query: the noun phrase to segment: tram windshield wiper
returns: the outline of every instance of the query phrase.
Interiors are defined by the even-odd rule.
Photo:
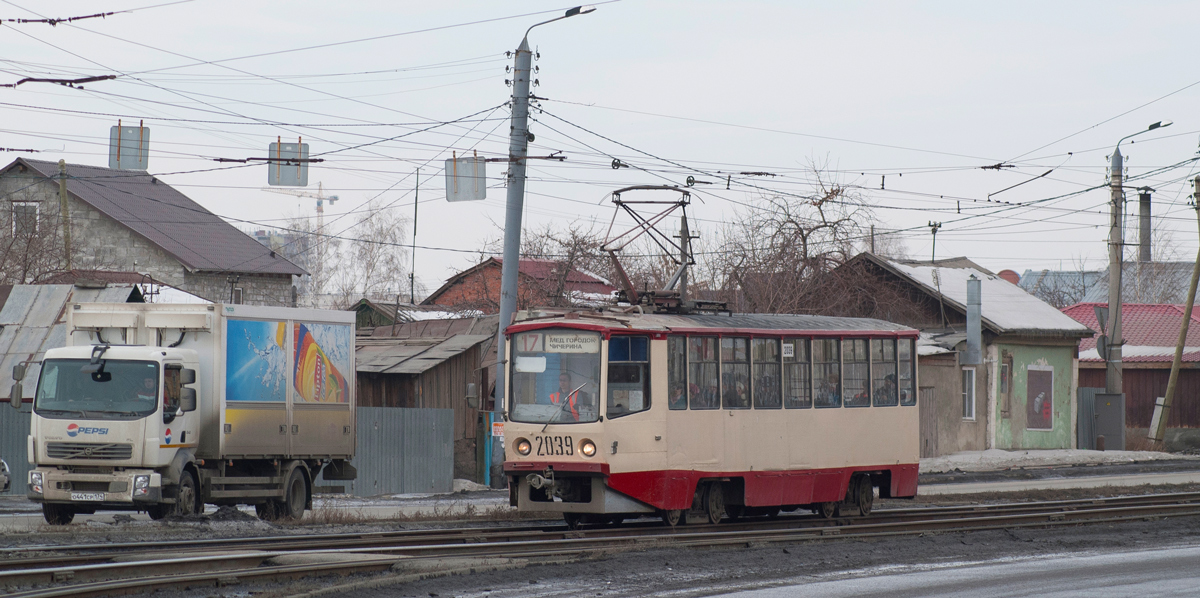
[[[581,388],[587,384],[586,380],[585,382],[577,387],[569,393],[567,395],[562,401],[558,410],[556,410],[542,428],[541,433],[544,433],[549,424],[554,422],[570,403],[570,398],[576,394]]]

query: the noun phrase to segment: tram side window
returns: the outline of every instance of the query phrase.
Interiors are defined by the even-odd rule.
[[[807,339],[785,339],[782,344],[784,406],[789,409],[798,408],[812,408],[812,389],[809,353]]]
[[[756,338],[751,341],[751,352],[753,375],[753,395],[754,409],[777,409],[781,407],[780,362],[780,339],[762,338]]]
[[[736,337],[722,337],[721,343],[722,406],[727,409],[746,409],[750,407],[750,367],[748,351],[748,339]]]
[[[720,394],[717,343],[717,337],[688,337],[688,384],[689,404],[691,409],[716,409],[720,407]]]
[[[898,361],[899,403],[904,406],[912,406],[917,404],[917,399],[914,387],[914,379],[915,375],[914,362],[913,339],[899,339],[897,353]]]
[[[896,339],[871,339],[871,369],[873,402],[874,406],[896,406],[898,402],[898,391],[896,349]]]
[[[618,417],[649,409],[651,401],[650,391],[649,344],[649,337],[633,336],[613,336],[609,341],[609,357],[607,383],[607,413],[610,418]]]
[[[687,392],[687,367],[686,338],[681,336],[668,336],[668,377],[668,407],[672,410],[686,410],[688,401]]]
[[[841,389],[839,341],[835,339],[813,339],[812,344],[812,352],[815,384],[816,388],[815,406],[819,408],[841,407]]]
[[[843,376],[844,404],[848,407],[865,407],[870,406],[871,400],[868,392],[869,368],[866,339],[849,339],[843,341]]]

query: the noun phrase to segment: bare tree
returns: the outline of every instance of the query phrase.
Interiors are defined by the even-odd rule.
[[[380,300],[394,300],[397,293],[408,287],[407,250],[405,243],[408,220],[391,210],[382,207],[376,202],[371,202],[362,209],[352,227],[340,235],[343,242],[331,260],[326,260],[331,281],[330,288],[332,295],[329,306],[335,309],[347,309],[362,297]]]
[[[36,283],[66,269],[67,265],[67,254],[62,235],[62,220],[57,202],[6,202],[7,213],[0,230],[0,284],[21,284]],[[74,256],[77,245],[73,244],[72,251]]]

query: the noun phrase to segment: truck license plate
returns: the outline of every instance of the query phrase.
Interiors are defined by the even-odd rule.
[[[91,501],[102,502],[105,497],[104,493],[92,492],[71,492],[71,501]]]

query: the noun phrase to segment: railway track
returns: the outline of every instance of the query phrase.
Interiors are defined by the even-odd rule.
[[[490,526],[442,530],[401,530],[375,533],[258,537],[254,538],[26,547],[0,551],[0,591],[14,597],[101,596],[175,587],[213,586],[299,577],[386,571],[436,559],[497,557],[526,558],[583,556],[597,551],[634,550],[652,546],[684,547],[753,545],[827,539],[893,536],[940,532],[1052,526],[1200,515],[1200,493],[1171,494],[1014,504],[881,510],[870,516],[828,520],[807,516],[750,519],[713,525],[687,525],[669,529],[659,524],[636,523],[620,527],[598,526],[570,531],[563,525]]]

